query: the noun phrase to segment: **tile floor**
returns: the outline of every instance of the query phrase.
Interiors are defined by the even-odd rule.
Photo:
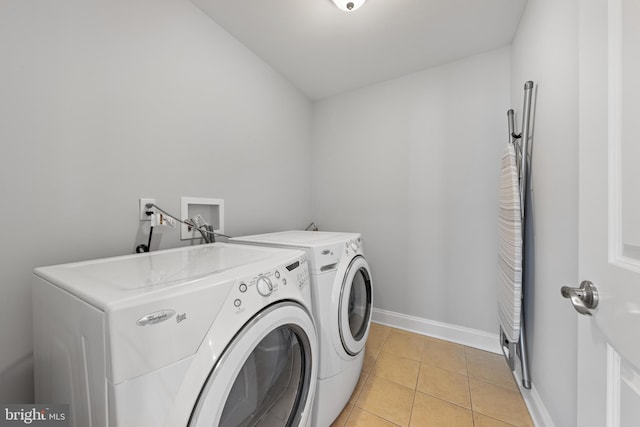
[[[439,427],[490,427],[533,426],[529,413],[503,356],[373,323],[367,344],[362,374],[349,402],[332,427],[376,427],[380,426]]]

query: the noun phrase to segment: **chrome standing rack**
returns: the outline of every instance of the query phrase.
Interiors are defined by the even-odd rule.
[[[516,155],[516,163],[519,173],[520,202],[522,225],[522,240],[523,244],[522,259],[522,276],[521,313],[520,333],[518,342],[514,343],[508,340],[501,327],[500,332],[501,347],[511,370],[515,372],[515,356],[518,356],[521,364],[522,378],[522,384],[527,389],[531,388],[530,376],[528,366],[527,350],[525,328],[524,295],[526,272],[525,260],[526,224],[525,220],[526,206],[526,198],[528,187],[529,146],[531,135],[531,129],[530,125],[533,88],[533,81],[527,81],[524,86],[524,101],[522,117],[522,131],[518,135],[515,130],[515,116],[513,108],[507,111],[509,142],[514,144]]]

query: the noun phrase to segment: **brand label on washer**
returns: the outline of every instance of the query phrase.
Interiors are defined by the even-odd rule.
[[[148,314],[142,317],[135,322],[139,326],[143,326],[152,325],[163,322],[172,318],[176,313],[174,310],[169,309],[165,310],[162,310]]]

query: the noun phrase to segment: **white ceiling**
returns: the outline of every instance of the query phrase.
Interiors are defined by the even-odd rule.
[[[310,98],[316,100],[367,85],[397,77],[509,44],[516,30],[526,0],[369,0],[358,10],[348,13],[341,11],[329,0],[192,0],[204,12],[250,49],[281,73]]]

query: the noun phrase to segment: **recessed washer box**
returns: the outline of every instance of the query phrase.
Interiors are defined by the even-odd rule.
[[[214,232],[224,234],[224,200],[211,198],[185,197],[181,197],[181,218],[186,219],[192,219],[199,214],[206,222],[214,227]],[[190,229],[186,224],[181,224],[181,240],[187,240],[201,238],[201,233],[192,228]]]

